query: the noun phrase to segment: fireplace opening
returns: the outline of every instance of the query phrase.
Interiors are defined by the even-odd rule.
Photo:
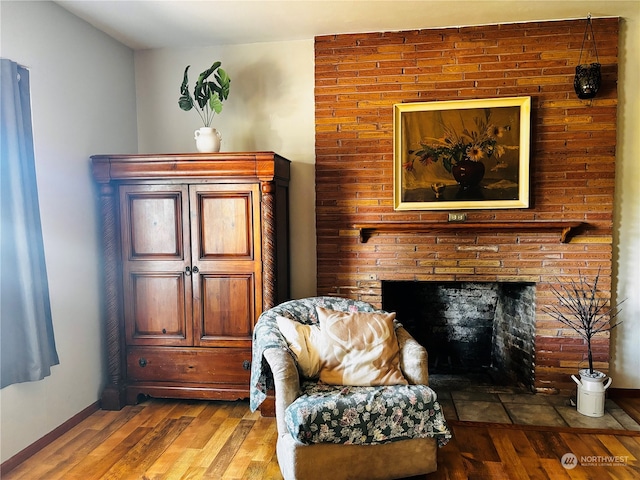
[[[534,390],[535,283],[528,283],[382,281],[382,306],[384,310],[397,312],[397,319],[428,352],[430,375],[457,376],[481,376],[493,384],[517,387]]]

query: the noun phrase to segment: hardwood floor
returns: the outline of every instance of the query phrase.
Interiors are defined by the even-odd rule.
[[[438,454],[438,471],[430,475],[424,476],[424,480],[447,479],[485,479],[489,480],[534,479],[635,479],[640,478],[640,434],[628,432],[626,436],[604,433],[581,433],[575,429],[547,427],[523,427],[512,425],[501,427],[473,424],[457,425],[453,424],[454,440],[440,450]],[[561,460],[567,452],[576,455],[577,466],[571,470],[563,467]],[[603,457],[618,456],[615,462]]]
[[[638,423],[640,423],[640,397],[636,396],[637,397],[617,397],[615,400],[616,404],[619,406],[630,416]]]
[[[274,418],[262,418],[258,412],[249,413],[248,402],[210,402],[163,400],[155,399],[136,406],[128,406],[117,412],[100,410],[12,471],[2,476],[4,480],[20,479],[33,480],[146,479],[281,479],[275,453],[276,427]]]
[[[203,479],[281,479],[275,452],[276,431],[275,418],[262,418],[259,413],[249,413],[248,402],[211,402],[164,400],[154,399],[135,406],[128,406],[117,412],[100,410],[10,472],[3,474],[3,480],[69,480],[112,479],[116,480]],[[640,479],[640,434],[631,432],[611,433],[606,431],[585,433],[580,430],[474,424],[455,422],[452,426],[455,438],[438,452],[439,471],[413,480],[458,479]],[[578,467],[572,469],[563,468],[560,460],[567,452],[577,456]],[[640,412],[640,399],[630,399],[631,406]],[[618,466],[612,465],[610,459],[597,457],[617,456]],[[586,461],[602,465],[585,465]]]

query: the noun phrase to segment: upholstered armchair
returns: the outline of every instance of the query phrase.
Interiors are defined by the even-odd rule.
[[[434,392],[428,386],[427,353],[395,319],[395,315],[377,310],[368,303],[335,297],[316,297],[286,302],[262,313],[254,330],[253,357],[251,379],[251,408],[254,412],[266,398],[268,390],[275,388],[275,405],[278,436],[276,448],[279,465],[285,480],[320,479],[393,479],[425,474],[436,470],[437,447],[446,444],[451,435]],[[358,385],[341,384],[341,379],[352,380]],[[393,342],[399,352],[394,357]],[[316,351],[311,344],[322,345]]]

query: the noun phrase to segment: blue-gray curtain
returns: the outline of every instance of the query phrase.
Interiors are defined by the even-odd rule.
[[[29,74],[27,69],[7,59],[1,59],[0,91],[1,131],[0,143],[1,157],[0,184],[1,236],[0,268],[0,388],[16,383],[41,380],[52,372],[50,367],[59,363],[54,338],[37,191],[30,99]]]

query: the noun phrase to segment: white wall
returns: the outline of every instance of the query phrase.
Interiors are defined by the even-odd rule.
[[[5,2],[1,1],[1,55],[28,67],[30,74],[36,164],[40,205],[54,328],[60,364],[52,368],[52,374],[43,381],[12,385],[0,390],[1,460],[5,461],[96,401],[105,382],[104,368],[103,329],[100,316],[100,289],[101,273],[95,197],[90,175],[89,158],[90,154],[135,152],[137,146],[133,52],[51,2]]]
[[[191,91],[199,74],[215,61],[220,61],[231,79],[231,91],[220,115],[215,117],[212,124],[222,135],[222,151],[275,151],[292,161],[290,192],[292,298],[316,295],[315,190],[314,41],[310,40],[222,46],[203,48],[146,50],[135,53],[136,89],[138,111],[139,153],[156,153],[195,152],[194,130],[203,125],[196,111],[185,112],[178,107],[178,100],[185,67],[191,65],[189,73]]]
[[[626,5],[619,5],[619,15],[625,15],[620,24],[618,103],[618,137],[614,230],[614,278],[617,300],[625,299],[619,319],[624,322],[612,331],[612,353],[610,374],[614,379],[611,387],[640,389],[640,160],[640,93],[638,87],[638,78],[640,78],[640,2],[620,2]],[[615,11],[618,6],[614,1],[607,5]]]

